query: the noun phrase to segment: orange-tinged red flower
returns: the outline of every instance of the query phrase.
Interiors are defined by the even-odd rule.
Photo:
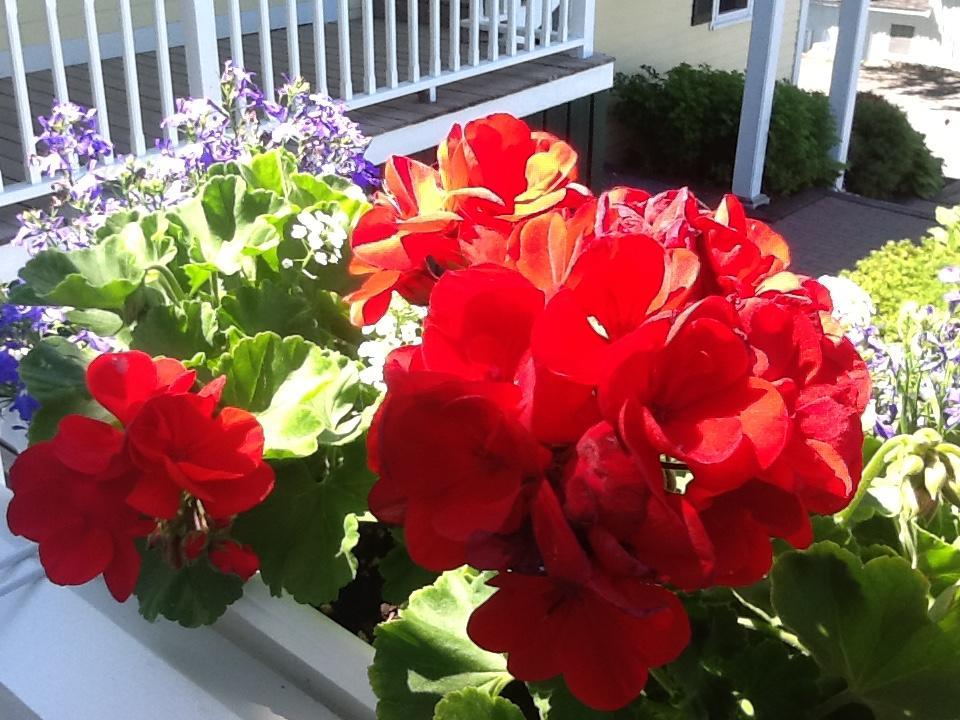
[[[411,302],[424,305],[434,282],[444,270],[489,261],[504,263],[513,258],[510,236],[518,224],[554,209],[577,209],[591,198],[588,190],[575,183],[578,157],[568,144],[547,133],[532,131],[524,122],[507,115],[494,115],[462,125],[455,125],[438,150],[436,169],[406,158],[391,158],[384,172],[384,191],[375,195],[373,208],[360,220],[351,240],[353,255],[350,272],[366,278],[359,289],[345,298],[351,305],[351,320],[356,324],[372,324],[384,314],[394,290]]]

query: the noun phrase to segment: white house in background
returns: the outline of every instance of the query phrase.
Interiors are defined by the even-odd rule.
[[[873,0],[871,4],[863,59],[870,64],[904,62],[960,69],[960,0]],[[833,52],[837,41],[840,0],[811,0],[808,23],[804,38],[804,50],[819,56],[830,56]]]

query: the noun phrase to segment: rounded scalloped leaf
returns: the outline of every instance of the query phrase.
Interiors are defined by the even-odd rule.
[[[407,720],[432,717],[438,703],[444,695],[472,687],[494,696],[513,679],[507,671],[505,657],[479,648],[467,635],[466,628],[470,614],[492,594],[493,590],[485,584],[490,575],[466,567],[444,573],[431,585],[414,592],[410,597],[408,606],[400,610],[397,618],[377,626],[375,642],[376,656],[369,672],[371,684],[378,699],[377,715],[380,720]]]
[[[953,720],[960,703],[960,627],[960,605],[954,604],[937,623],[928,616],[928,581],[900,557],[879,557],[864,564],[853,554],[827,541],[802,552],[790,552],[782,556],[772,570],[773,603],[784,624],[793,631],[825,672],[845,679],[851,696],[871,708],[877,720],[906,720],[913,717],[928,720]]]
[[[523,714],[517,706],[503,698],[492,696],[488,693],[478,689],[470,687],[447,694],[436,706],[433,717],[434,720],[523,720]]]

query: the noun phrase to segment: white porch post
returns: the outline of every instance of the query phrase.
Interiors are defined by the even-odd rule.
[[[785,0],[767,0],[754,3],[743,98],[733,178],[733,192],[749,204],[755,206],[765,204],[769,200],[761,193],[761,188],[770,120],[783,26]]]
[[[182,19],[185,42],[189,89],[191,96],[211,98],[216,101],[220,101],[220,66],[218,53],[215,9],[213,0],[182,0]]]
[[[569,32],[571,36],[583,39],[583,45],[579,50],[580,56],[584,58],[592,56],[594,51],[594,42],[596,15],[596,0],[573,0],[570,4]],[[543,0],[547,3],[551,0]]]
[[[842,0],[840,7],[837,45],[834,58],[829,100],[832,113],[836,122],[839,141],[831,153],[833,158],[841,163],[845,163],[847,159],[860,71],[860,66],[863,56],[869,13],[870,0]],[[843,183],[842,172],[836,180],[836,189],[842,189]]]

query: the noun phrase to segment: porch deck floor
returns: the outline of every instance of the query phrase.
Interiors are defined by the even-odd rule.
[[[603,55],[581,60],[568,52],[534,59],[441,86],[435,103],[413,94],[356,109],[350,113],[368,136],[372,137],[517,92],[611,61]],[[7,186],[24,179],[25,175],[11,77],[0,79],[0,171]],[[110,135],[118,154],[130,153],[130,128],[122,58],[113,58],[102,61]],[[137,53],[136,58],[143,129],[148,150],[161,135],[159,123],[163,117],[156,51]],[[51,70],[28,73],[27,84],[32,117],[48,114],[55,95]],[[337,25],[329,22],[325,27],[328,88],[332,97],[340,97],[339,56]],[[84,106],[93,106],[88,64],[67,67],[69,100]],[[355,97],[364,91],[362,26],[359,19],[350,22],[351,71]],[[301,74],[316,88],[315,59],[312,24],[299,26]],[[170,49],[173,94],[176,98],[189,95],[184,47]],[[276,87],[282,82],[281,71],[288,67],[286,28],[271,31],[273,67]],[[375,20],[375,63],[378,88],[386,87],[386,28],[383,19]],[[262,67],[258,34],[243,35],[244,66],[261,77]],[[409,58],[406,24],[397,21],[398,74],[401,83],[409,79]],[[430,69],[429,24],[419,24],[421,77],[428,77]],[[442,70],[448,70],[450,40],[446,20],[441,34]],[[461,67],[469,65],[468,32],[461,31]],[[221,64],[231,57],[228,38],[218,41]],[[488,35],[481,32],[480,55],[483,61],[488,55]],[[505,54],[505,32],[500,35],[500,53]]]

